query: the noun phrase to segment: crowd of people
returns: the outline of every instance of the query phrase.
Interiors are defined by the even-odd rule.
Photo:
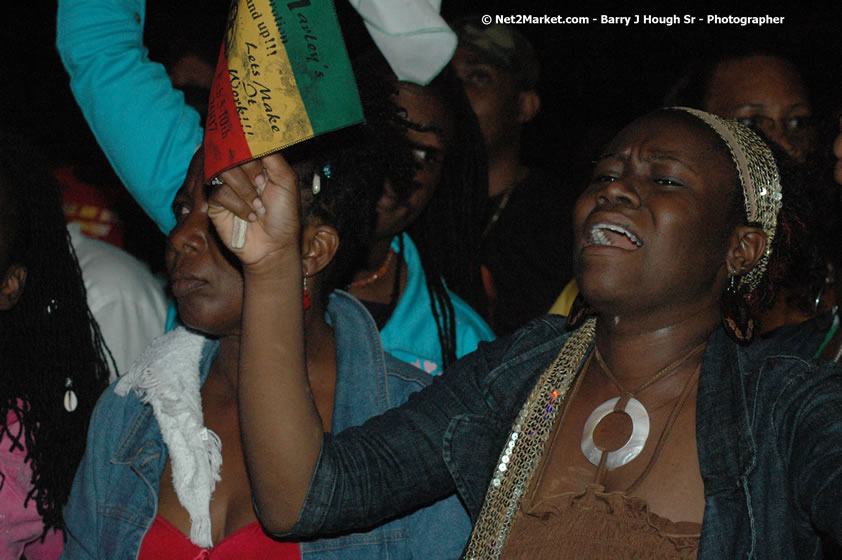
[[[842,337],[837,299],[842,296],[842,119],[838,107],[817,106],[797,63],[784,53],[752,45],[729,45],[688,65],[646,113],[621,127],[596,153],[586,182],[533,165],[523,154],[528,127],[553,100],[539,96],[541,52],[514,26],[482,23],[478,15],[451,21],[456,44],[451,60],[426,84],[403,81],[381,52],[368,46],[351,59],[365,121],[206,176],[203,134],[214,67],[198,46],[175,42],[166,67],[150,60],[144,43],[145,1],[59,0],[56,42],[75,100],[121,186],[166,236],[162,276],[123,249],[121,221],[104,185],[90,185],[82,166],[56,168],[12,130],[0,134],[0,347],[6,389],[0,396],[0,559],[342,558],[842,558]],[[249,223],[242,246],[231,240],[236,219]]]

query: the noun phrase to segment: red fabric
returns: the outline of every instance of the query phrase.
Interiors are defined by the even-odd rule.
[[[256,521],[230,534],[210,549],[204,549],[198,546],[165,519],[158,514],[144,539],[137,560],[228,560],[273,558],[279,560],[301,560],[297,543],[283,543],[275,541],[268,537]]]
[[[233,87],[224,42],[219,55],[215,74],[211,89],[207,120],[205,125],[203,147],[205,153],[204,168],[205,179],[208,181],[221,172],[237,164],[250,160],[254,156],[240,117],[239,104],[247,102],[235,100]]]
[[[79,223],[83,233],[89,237],[102,240],[119,248],[123,248],[123,226],[115,210],[117,204],[116,195],[103,188],[82,181],[76,177],[72,167],[64,167],[54,170],[54,174],[62,188],[63,208],[67,223]]]

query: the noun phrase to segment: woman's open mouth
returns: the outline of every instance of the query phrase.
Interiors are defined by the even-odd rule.
[[[621,226],[615,224],[603,223],[597,223],[590,229],[585,246],[604,246],[613,247],[628,251],[633,251],[638,249],[644,245],[642,241],[633,233]]]

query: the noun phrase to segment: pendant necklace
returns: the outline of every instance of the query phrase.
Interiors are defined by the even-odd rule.
[[[593,352],[604,373],[614,384],[620,392],[620,396],[608,400],[596,407],[585,422],[581,443],[581,449],[586,458],[594,465],[599,467],[605,454],[605,468],[611,470],[626,465],[641,453],[649,436],[650,424],[648,412],[642,403],[634,397],[648,387],[672,374],[691,358],[699,354],[706,346],[702,343],[677,360],[665,366],[632,391],[627,391],[619,382],[605,363],[597,346]],[[616,434],[628,432],[628,423],[631,422],[630,434],[624,444],[616,441]]]

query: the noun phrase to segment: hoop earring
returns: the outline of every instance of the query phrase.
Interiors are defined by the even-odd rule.
[[[755,332],[755,323],[748,306],[738,287],[738,276],[731,274],[729,286],[720,298],[720,307],[723,327],[730,338],[736,343],[744,346],[749,344],[752,340]]]

